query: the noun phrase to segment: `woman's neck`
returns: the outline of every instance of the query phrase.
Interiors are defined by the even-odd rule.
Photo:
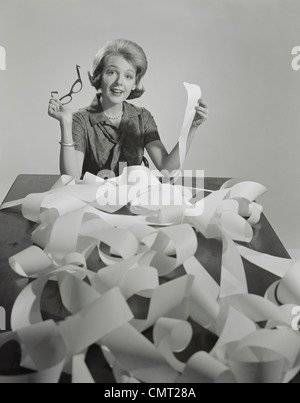
[[[105,99],[101,96],[100,100],[101,102],[102,108],[104,113],[110,116],[116,116],[121,114],[123,110],[123,103],[115,104],[112,103]]]

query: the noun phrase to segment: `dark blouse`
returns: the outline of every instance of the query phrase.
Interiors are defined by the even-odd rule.
[[[141,165],[144,153],[144,149],[147,144],[160,139],[156,124],[150,112],[143,108],[135,106],[126,102],[124,104],[123,116],[119,128],[115,127],[111,121],[104,114],[100,100],[100,94],[97,94],[91,105],[78,111],[73,114],[73,124],[72,131],[75,144],[75,149],[84,153],[84,158],[82,176],[87,172],[97,175],[101,170],[109,170],[114,172],[117,176],[122,173],[119,170],[119,162],[129,166],[136,165]]]

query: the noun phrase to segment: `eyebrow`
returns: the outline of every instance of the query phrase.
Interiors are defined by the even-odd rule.
[[[119,70],[119,67],[114,65],[110,65],[106,67],[109,68],[114,68]],[[133,71],[135,70],[129,69],[125,71],[128,72],[133,72],[134,74],[137,72]]]

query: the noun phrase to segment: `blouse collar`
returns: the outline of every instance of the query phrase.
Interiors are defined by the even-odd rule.
[[[104,112],[103,111],[102,105],[100,99],[102,94],[98,93],[97,93],[91,104],[87,109],[87,112],[88,110],[90,116],[89,116],[91,124],[94,125],[108,121],[107,120],[107,119]],[[126,118],[133,118],[138,116],[142,113],[138,110],[132,105],[126,102],[124,102],[124,112],[123,116]]]

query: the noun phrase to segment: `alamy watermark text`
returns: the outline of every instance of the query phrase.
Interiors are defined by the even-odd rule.
[[[6,69],[6,51],[4,47],[2,46],[0,46],[0,72],[1,70],[5,71]]]
[[[300,69],[300,46],[295,46],[292,50],[292,55],[294,56],[292,60],[292,69],[295,71],[299,71]]]

